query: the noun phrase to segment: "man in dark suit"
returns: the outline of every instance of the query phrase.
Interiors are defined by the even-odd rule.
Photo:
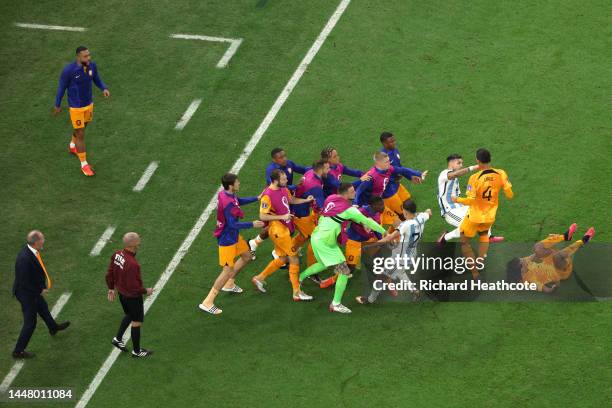
[[[43,248],[45,240],[44,236],[40,231],[34,230],[27,234],[27,243],[19,253],[16,260],[15,269],[15,280],[13,286],[13,293],[21,304],[24,322],[14,350],[12,354],[14,358],[20,359],[34,357],[33,353],[25,351],[28,343],[35,329],[37,321],[37,314],[41,316],[48,328],[51,335],[55,335],[59,331],[64,330],[70,325],[69,321],[58,324],[51,315],[46,301],[43,297],[53,285],[41,257],[40,252]]]

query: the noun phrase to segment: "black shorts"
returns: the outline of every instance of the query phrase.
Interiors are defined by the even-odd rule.
[[[133,297],[126,297],[119,293],[119,299],[122,306],[125,314],[133,321],[139,322],[143,322],[144,316],[144,307],[143,296]]]

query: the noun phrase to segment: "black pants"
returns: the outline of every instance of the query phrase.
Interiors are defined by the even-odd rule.
[[[51,315],[46,301],[42,295],[38,294],[34,294],[24,291],[18,290],[15,294],[16,298],[21,304],[24,322],[18,339],[14,351],[21,352],[25,350],[36,327],[37,321],[37,314],[40,315],[47,326],[50,332],[56,329],[57,325],[54,319]]]

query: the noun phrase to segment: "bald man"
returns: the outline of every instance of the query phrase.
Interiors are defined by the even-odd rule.
[[[107,299],[111,302],[115,300],[116,292],[119,292],[119,299],[123,309],[124,315],[116,335],[111,342],[114,346],[123,352],[129,351],[123,341],[123,335],[131,323],[131,336],[133,348],[131,355],[136,358],[142,358],[150,356],[153,352],[140,347],[140,330],[144,317],[144,309],[143,294],[149,295],[153,294],[153,288],[144,288],[141,277],[140,266],[135,257],[141,242],[139,235],[134,232],[128,232],[123,237],[124,248],[115,252],[111,257],[106,277],[108,289]]]
[[[52,287],[51,279],[43,262],[40,252],[44,246],[45,238],[42,232],[35,230],[29,232],[26,238],[26,244],[18,254],[15,265],[15,279],[12,290],[13,294],[21,304],[24,322],[12,356],[17,359],[31,358],[35,355],[25,350],[35,329],[37,320],[39,314],[47,326],[51,335],[55,335],[59,331],[64,330],[70,325],[69,321],[58,324],[50,314],[47,303],[44,297]]]

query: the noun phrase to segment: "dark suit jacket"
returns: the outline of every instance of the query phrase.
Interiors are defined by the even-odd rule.
[[[22,249],[17,256],[15,266],[15,280],[13,286],[13,294],[17,294],[17,291],[31,293],[29,294],[38,295],[46,288],[46,279],[44,271],[37,258],[26,245]]]

